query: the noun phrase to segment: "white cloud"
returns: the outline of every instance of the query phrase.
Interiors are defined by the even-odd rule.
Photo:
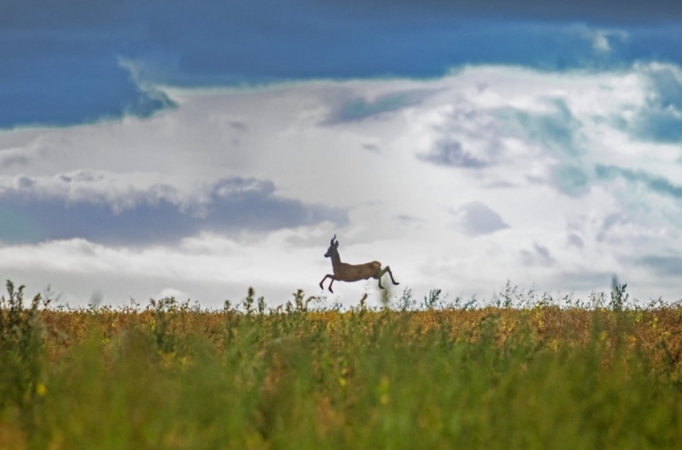
[[[598,53],[607,54],[613,50],[613,45],[627,40],[629,35],[625,31],[618,29],[598,29],[592,28],[582,25],[576,25],[574,29],[578,34],[582,36],[591,43],[593,50]]]
[[[135,247],[77,239],[0,245],[0,269],[4,275],[39,290],[49,283],[73,302],[87,302],[94,292],[102,292],[106,302],[124,303],[131,295],[139,301],[168,292],[181,292],[208,305],[219,306],[226,297],[237,301],[252,285],[273,304],[284,302],[298,287],[310,294],[320,293],[316,283],[332,268],[323,255],[331,235],[338,234],[342,259],[353,264],[377,259],[390,265],[401,288],[409,286],[419,295],[438,287],[455,294],[488,296],[507,281],[542,290],[584,293],[594,289],[609,289],[610,273],[616,273],[639,298],[679,296],[667,270],[654,269],[672,261],[669,252],[682,250],[679,228],[682,211],[673,194],[682,175],[679,144],[642,140],[622,127],[622,121],[637,120],[648,110],[647,97],[664,95],[664,84],[651,85],[651,66],[636,66],[627,71],[600,73],[547,73],[507,67],[471,67],[438,80],[319,81],[246,90],[164,91],[179,107],[144,120],[130,116],[121,121],[61,129],[34,129],[0,133],[0,191],[32,193],[27,198],[59,198],[74,202],[98,199],[120,215],[141,202],[166,201],[175,205],[199,204],[209,191],[220,195],[221,179],[267,180],[279,198],[302,205],[320,205],[348,212],[348,223],[327,220],[282,222],[276,227],[258,227],[258,221],[276,220],[271,207],[256,211],[235,233],[199,226],[182,228],[166,242],[136,242]],[[376,281],[339,285],[331,297],[352,304],[367,290],[374,292]],[[597,167],[622,167],[618,176],[602,177]],[[226,209],[225,221],[239,213]]]
[[[605,52],[609,52],[611,49],[607,35],[605,32],[600,30],[594,33],[593,40],[593,46],[596,51]]]

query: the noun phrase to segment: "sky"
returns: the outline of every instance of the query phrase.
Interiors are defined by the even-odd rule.
[[[116,306],[170,295],[215,309],[228,299],[237,304],[251,285],[272,307],[286,302],[297,289],[318,296],[322,305],[355,305],[366,292],[372,305],[381,298],[375,281],[336,282],[333,295],[317,285],[332,268],[324,255],[332,235],[337,235],[342,260],[353,264],[376,260],[389,265],[399,284],[389,292],[395,300],[408,288],[419,301],[432,289],[443,289],[447,300],[476,298],[483,303],[510,283],[523,289],[585,299],[592,292],[609,291],[613,275],[628,285],[628,292],[644,304],[655,298],[674,302],[682,297],[682,3],[664,0],[606,1],[362,1],[352,0],[156,1],[7,0],[0,8],[0,276],[37,292],[49,287],[61,304],[86,305],[92,301]]]

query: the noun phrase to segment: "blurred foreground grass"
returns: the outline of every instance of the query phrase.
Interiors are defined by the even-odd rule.
[[[100,449],[249,448],[320,448],[609,449],[679,448],[682,438],[682,308],[678,306],[625,307],[616,295],[609,307],[557,306],[546,300],[514,307],[511,302],[484,308],[436,305],[433,294],[420,311],[410,307],[410,298],[403,296],[402,309],[368,309],[364,305],[346,310],[309,310],[300,290],[289,304],[271,311],[251,290],[238,309],[227,304],[223,311],[209,311],[169,298],[151,302],[147,308],[113,308],[53,309],[38,296],[25,306],[22,291],[9,284],[0,311],[0,448]]]

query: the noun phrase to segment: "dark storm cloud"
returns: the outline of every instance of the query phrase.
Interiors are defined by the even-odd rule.
[[[478,2],[471,0],[413,2],[380,0],[375,2],[293,0],[285,3],[272,0],[234,1],[167,1],[5,0],[0,7],[0,128],[34,124],[69,125],[132,114],[144,117],[174,105],[165,95],[148,87],[154,84],[188,87],[264,83],[293,79],[385,77],[437,77],[466,64],[512,64],[550,70],[626,67],[635,61],[654,59],[682,63],[682,2],[660,0],[623,2],[614,0],[568,2],[557,0],[501,1]],[[576,28],[576,23],[610,27],[629,36],[625,42],[609,42],[610,52],[595,52],[589,33]],[[353,103],[345,112],[346,119],[361,118],[393,107],[389,104]]]
[[[309,205],[297,200],[283,198],[277,195],[273,182],[238,177],[221,180],[209,188],[206,196],[199,201],[188,204],[174,200],[179,196],[170,188],[158,189],[154,192],[132,192],[123,207],[113,207],[104,195],[72,199],[41,194],[33,195],[29,186],[25,189],[6,190],[0,194],[0,241],[11,242],[32,242],[49,239],[82,238],[97,242],[120,244],[144,244],[174,241],[204,231],[220,233],[229,233],[243,230],[266,231],[330,221],[339,224],[345,224],[348,219],[345,211],[320,205]]]

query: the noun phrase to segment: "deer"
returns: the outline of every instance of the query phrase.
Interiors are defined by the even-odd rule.
[[[378,261],[374,261],[362,264],[354,265],[342,262],[338,250],[339,243],[336,239],[336,235],[330,240],[330,245],[324,256],[325,258],[330,257],[332,262],[333,274],[326,274],[319,284],[320,288],[324,290],[323,284],[327,278],[331,278],[328,288],[331,293],[333,293],[332,287],[334,280],[351,282],[373,278],[378,280],[378,285],[380,289],[384,289],[381,283],[381,278],[387,271],[394,286],[400,284],[394,280],[390,267],[381,268],[382,264]]]

